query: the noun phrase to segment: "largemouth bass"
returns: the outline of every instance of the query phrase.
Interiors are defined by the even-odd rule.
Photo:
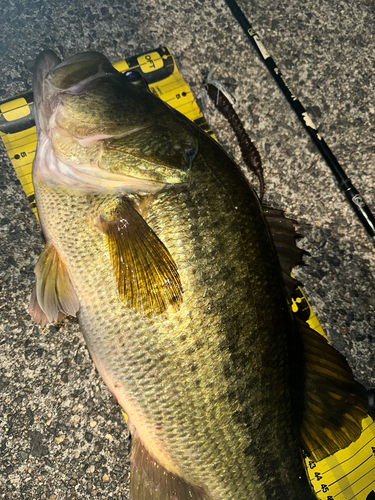
[[[40,221],[47,243],[35,267],[36,283],[29,310],[37,323],[44,325],[65,315],[76,315],[96,367],[112,393],[126,413],[132,438],[131,461],[131,500],[270,500],[301,500],[314,498],[302,465],[302,450],[318,460],[357,439],[367,407],[362,388],[354,381],[346,361],[318,334],[292,319],[280,261],[287,271],[302,254],[294,245],[293,225],[274,210],[263,210],[252,188],[222,148],[191,122],[155,97],[137,73],[119,74],[105,57],[95,52],[83,53],[61,62],[52,51],[44,51],[37,60],[34,78],[34,101],[39,144],[33,167],[33,182]],[[277,256],[272,232],[283,257]]]

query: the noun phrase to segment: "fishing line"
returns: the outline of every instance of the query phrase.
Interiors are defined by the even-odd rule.
[[[370,238],[372,243],[375,244],[375,219],[370,209],[358,191],[353,185],[340,164],[322,136],[318,133],[317,129],[308,113],[300,101],[291,91],[284,81],[281,73],[274,60],[270,55],[235,0],[224,0],[235,18],[247,36],[256,52],[267,68],[294,111],[317,148],[329,167],[335,178],[339,188],[345,196]]]

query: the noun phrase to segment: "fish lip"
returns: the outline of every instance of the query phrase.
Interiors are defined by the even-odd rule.
[[[55,70],[78,63],[81,63],[85,61],[92,61],[94,57],[97,62],[101,61],[102,65],[108,63],[108,69],[107,73],[119,73],[112,65],[107,57],[97,51],[86,51],[74,55],[67,58],[62,61],[57,65],[53,68]]]
[[[49,73],[61,63],[61,61],[58,57],[53,51],[48,49],[41,52],[36,59],[34,64],[33,73],[34,82],[38,83],[44,80]]]
[[[50,115],[50,106],[46,106],[46,102],[49,98],[49,94],[47,91],[47,82],[46,78],[52,69],[62,62],[52,50],[45,50],[39,54],[35,61],[33,69],[33,106],[32,108],[35,120],[38,136],[42,129],[45,130],[47,120],[44,119],[43,114]]]
[[[118,75],[119,73],[111,64],[107,57],[95,51],[89,51],[77,54],[64,60],[52,68],[46,77],[49,81],[50,85],[55,89],[56,93],[62,92],[76,95],[80,95],[86,93],[89,87],[91,82],[101,77],[109,75]],[[66,69],[66,71],[60,71]]]

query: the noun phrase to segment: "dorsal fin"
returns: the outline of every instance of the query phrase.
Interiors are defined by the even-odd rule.
[[[291,276],[291,272],[294,267],[298,265],[305,265],[302,259],[303,255],[308,255],[308,252],[296,246],[296,240],[299,236],[295,230],[296,221],[285,217],[284,212],[267,206],[263,205],[263,211],[270,228],[271,232],[277,252],[289,298],[297,286],[301,286],[300,282]]]
[[[200,487],[191,485],[180,477],[168,471],[163,467],[151,456],[143,445],[135,432],[132,437],[132,443],[130,461],[130,500],[214,500]]]
[[[313,460],[318,461],[323,459],[346,447],[359,438],[362,430],[362,420],[367,417],[367,411],[368,403],[365,389],[354,379],[351,369],[343,356],[331,346],[325,338],[310,327],[304,322],[296,320],[301,335],[303,347],[305,377],[304,392],[304,406],[301,430],[302,448]],[[283,212],[264,205],[263,209],[275,244],[289,297],[301,283],[290,275],[294,266],[304,264],[301,258],[309,253],[297,247],[295,241],[299,236],[295,230],[296,221],[286,218]]]
[[[354,379],[351,369],[343,356],[331,346],[325,338],[303,322],[297,321],[302,340],[305,366],[304,406],[303,419],[301,428],[302,446],[305,452],[316,461],[321,460],[347,446],[359,438],[362,430],[362,420],[367,417],[368,404],[366,390]]]
[[[79,301],[73,287],[66,267],[60,256],[55,248],[51,243],[47,242],[38,260],[34,270],[36,277],[36,283],[31,298],[29,308],[30,313],[34,321],[42,326],[46,326],[47,322],[60,321],[63,315],[68,315],[75,316],[79,308]]]

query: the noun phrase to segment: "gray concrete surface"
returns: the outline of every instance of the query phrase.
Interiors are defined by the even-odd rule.
[[[198,98],[203,74],[209,65],[216,66],[216,76],[226,83],[238,101],[236,108],[263,157],[267,190],[266,201],[283,208],[301,224],[299,229],[305,236],[300,244],[311,253],[307,266],[295,272],[305,284],[304,290],[332,343],[347,357],[358,379],[368,387],[375,385],[374,317],[375,261],[374,249],[337,188],[329,171],[222,1],[180,0],[109,1],[2,0],[0,4],[0,99],[30,88],[32,81],[25,64],[33,60],[42,49],[51,48],[63,58],[88,49],[101,50],[113,61],[162,45],[169,46],[185,79]],[[33,284],[33,267],[43,245],[40,231],[2,145],[0,151],[0,312],[0,499],[55,499],[128,498],[128,438],[122,415],[94,368],[84,344],[77,324],[69,323],[58,329],[53,326],[42,330],[33,324],[26,309]],[[374,78],[375,52],[375,6],[371,0],[287,0],[255,0],[239,2],[282,71],[286,80],[307,107],[314,107],[321,132],[354,183],[375,212]],[[238,148],[226,122],[209,107],[207,116],[223,143],[239,158]]]

